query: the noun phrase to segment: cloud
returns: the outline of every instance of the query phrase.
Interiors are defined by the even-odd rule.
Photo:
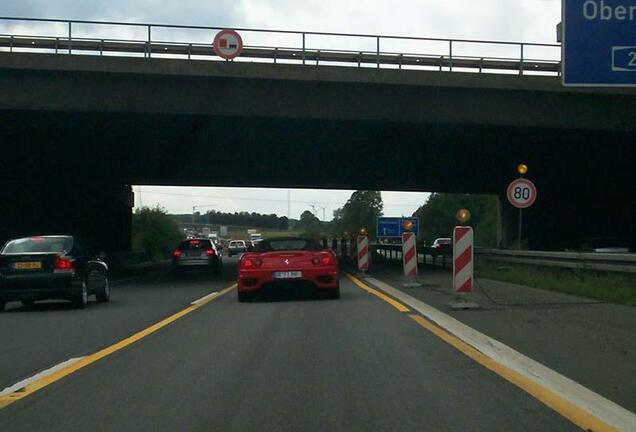
[[[406,1],[400,2],[327,0],[299,2],[291,0],[240,0],[240,16],[249,26],[336,32],[349,32],[373,34],[388,34],[448,38],[520,40],[529,39],[533,41],[553,42],[555,35],[554,27],[560,19],[560,0],[448,0]]]
[[[29,17],[109,21],[148,22],[167,24],[211,25],[236,25],[240,23],[239,8],[235,1],[225,0],[204,1],[200,0],[168,1],[146,0],[93,0],[89,1],[77,0],[59,0],[55,1],[35,0],[0,0],[0,9],[4,16]]]

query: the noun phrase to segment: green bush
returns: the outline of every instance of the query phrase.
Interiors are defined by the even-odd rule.
[[[183,236],[173,218],[167,214],[166,210],[158,206],[153,208],[144,207],[136,210],[133,215],[132,232],[132,244],[133,252],[141,254],[145,260],[159,260],[169,258],[172,251]]]
[[[587,270],[576,270],[518,264],[501,263],[493,262],[483,259],[477,259],[476,274],[480,277],[522,285],[615,303],[636,306],[636,274],[616,273]]]

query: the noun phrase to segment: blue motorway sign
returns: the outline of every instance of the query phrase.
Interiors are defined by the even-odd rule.
[[[404,223],[410,220],[413,224],[413,231],[417,237],[419,230],[419,219],[412,217],[378,217],[377,224],[377,237],[401,237],[404,232]]]
[[[562,38],[563,84],[568,86],[636,86],[636,0],[562,0],[563,8],[563,34]]]

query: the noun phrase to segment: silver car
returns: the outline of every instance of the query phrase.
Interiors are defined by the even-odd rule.
[[[246,252],[247,250],[247,245],[246,241],[242,240],[233,240],[229,242],[228,249],[228,256],[239,255]]]

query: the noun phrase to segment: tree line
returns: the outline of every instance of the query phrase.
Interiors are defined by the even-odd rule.
[[[420,221],[420,236],[429,245],[438,237],[452,237],[453,228],[459,224],[456,218],[457,211],[463,208],[468,209],[471,214],[471,218],[467,224],[474,228],[475,244],[484,247],[496,247],[497,231],[497,208],[498,204],[497,197],[492,195],[457,194],[441,193],[433,193],[429,198],[426,203],[413,213],[413,217],[418,217]]]
[[[468,209],[471,213],[471,218],[468,224],[474,227],[476,244],[485,247],[496,247],[497,231],[497,197],[492,195],[433,193],[425,203],[411,215],[420,219],[420,240],[430,246],[436,238],[452,236],[453,228],[460,223],[456,219],[456,212],[463,208]],[[340,237],[344,235],[355,235],[361,228],[365,227],[371,239],[376,240],[376,230],[377,218],[383,215],[383,201],[380,191],[354,191],[344,206],[334,211],[332,221],[327,223],[321,221],[308,210],[303,213],[297,225],[297,229],[307,236],[315,238],[324,237]]]
[[[203,214],[199,212],[194,212],[194,223],[211,224],[252,227],[257,228],[268,228],[280,230],[287,230],[289,227],[289,219],[285,216],[280,217],[275,214],[262,214],[254,212],[236,212],[232,213],[226,212],[220,212],[215,210],[211,210]],[[173,216],[178,222],[187,223],[193,222],[193,214],[179,214]]]

